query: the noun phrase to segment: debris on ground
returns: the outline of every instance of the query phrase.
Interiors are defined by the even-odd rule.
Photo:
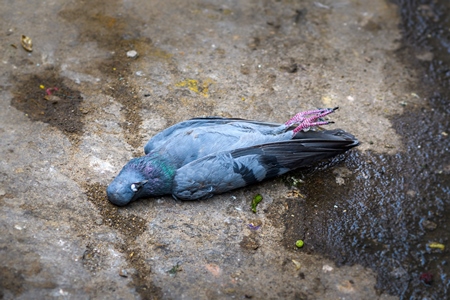
[[[32,46],[33,48],[32,39],[30,37],[23,35],[21,37],[21,44],[24,49],[29,52],[31,52],[33,51]]]
[[[173,266],[170,270],[167,271],[167,274],[168,272],[170,276],[175,277],[178,272],[182,271],[182,269],[179,262],[177,262],[177,264]]]
[[[297,240],[295,244],[297,246],[295,247],[302,248],[304,245],[304,241],[302,240]]]
[[[258,194],[253,198],[251,206],[253,212],[256,213],[256,208],[258,204],[262,201],[263,197],[259,194]]]

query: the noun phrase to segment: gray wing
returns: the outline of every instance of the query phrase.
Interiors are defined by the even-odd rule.
[[[174,180],[173,193],[174,197],[185,200],[192,200],[205,198],[251,184],[280,175],[297,168],[308,166],[317,161],[332,157],[358,145],[358,141],[351,135],[341,130],[333,130],[313,133],[306,135],[304,139],[297,139],[243,148],[232,151],[215,153],[189,163],[177,170]]]
[[[227,124],[233,122],[246,122],[265,126],[270,127],[276,127],[282,125],[275,123],[263,122],[234,118],[210,117],[203,118],[195,118],[182,122],[176,124],[166,129],[152,137],[145,146],[144,149],[146,155],[154,149],[159,147],[165,143],[169,139],[175,136],[181,132],[186,132],[190,130],[195,128],[213,126],[223,124]]]

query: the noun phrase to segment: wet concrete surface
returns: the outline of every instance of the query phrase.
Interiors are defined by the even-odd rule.
[[[220,299],[224,298],[285,299],[444,299],[448,297],[448,250],[430,247],[432,242],[448,246],[448,210],[450,177],[448,82],[448,6],[444,3],[419,1],[282,1],[226,2],[204,1],[181,2],[177,1],[119,1],[61,2],[10,1],[1,7],[0,132],[0,210],[1,294],[4,299],[64,298],[157,299]],[[283,122],[300,109],[340,106],[340,110],[332,116],[336,126],[355,134],[363,144],[354,151],[312,168],[203,201],[177,202],[169,197],[142,200],[120,209],[108,203],[104,188],[131,157],[141,155],[148,138],[168,126],[194,116],[217,115]],[[19,45],[22,33],[33,40],[33,52],[27,52]],[[264,197],[255,214],[251,211],[250,202],[257,193]],[[299,250],[294,243],[302,238],[306,245]],[[126,56],[131,49],[137,51],[137,57]]]

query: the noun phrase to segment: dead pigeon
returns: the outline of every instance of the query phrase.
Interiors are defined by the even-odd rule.
[[[310,165],[320,160],[327,159],[344,152],[358,145],[358,140],[352,135],[342,130],[323,130],[317,126],[333,123],[323,118],[338,108],[313,110],[299,113],[284,124],[271,123],[233,118],[210,117],[206,118],[196,118],[173,125],[155,136],[147,143],[144,149],[146,155],[129,161],[107,188],[108,199],[114,204],[122,206],[141,198],[172,194],[176,199],[187,200],[203,199],[281,175],[292,170]]]

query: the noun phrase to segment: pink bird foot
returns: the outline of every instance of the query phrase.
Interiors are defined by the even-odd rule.
[[[302,130],[309,129],[310,127],[330,124],[333,121],[323,121],[319,119],[330,114],[339,108],[337,107],[333,108],[330,108],[313,110],[297,113],[295,116],[285,123],[285,126],[289,127],[295,124],[299,124],[293,131],[293,136],[297,133]]]

